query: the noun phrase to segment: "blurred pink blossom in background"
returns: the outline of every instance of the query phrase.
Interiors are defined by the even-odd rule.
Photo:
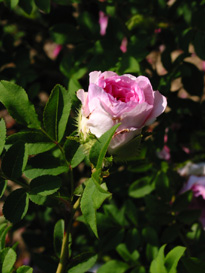
[[[59,54],[62,49],[62,45],[56,45],[56,46],[53,51],[53,55],[55,59]]]
[[[164,138],[164,144],[163,149],[157,152],[157,154],[158,158],[168,161],[169,161],[171,157],[170,153],[170,149],[166,144],[168,140],[168,134],[167,136],[168,130],[168,128],[166,128]]]
[[[127,47],[128,41],[126,37],[124,37],[121,43],[121,44],[120,48],[123,53],[125,53],[127,51]]]
[[[103,11],[99,11],[99,19],[100,29],[100,33],[102,36],[106,34],[106,31],[108,23],[108,17]]]
[[[190,206],[190,209],[199,209],[201,210],[201,214],[199,220],[201,223],[204,229],[205,229],[205,162],[195,163],[188,162],[185,166],[178,171],[180,175],[189,177],[187,181],[182,188],[180,192],[180,194],[181,194],[189,190],[193,191],[193,199]]]

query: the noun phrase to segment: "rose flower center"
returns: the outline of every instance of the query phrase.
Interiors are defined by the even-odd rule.
[[[134,101],[140,103],[144,101],[144,94],[136,83],[130,79],[126,77],[122,78],[116,77],[111,77],[113,78],[101,79],[99,81],[99,86],[103,88],[105,92],[111,95],[115,100],[124,102],[126,103],[130,101]]]

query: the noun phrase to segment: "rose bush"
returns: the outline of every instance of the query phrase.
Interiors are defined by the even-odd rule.
[[[86,92],[82,89],[78,90],[77,95],[82,103],[82,107],[80,111],[79,120],[79,132],[83,137],[84,141],[88,137],[90,133],[94,135],[98,138],[115,125],[115,124],[120,123],[120,125],[114,135],[109,146],[109,151],[112,155],[120,148],[138,135],[140,135],[143,127],[154,122],[157,117],[164,112],[167,104],[166,98],[157,91],[154,91],[148,78],[144,76],[135,77],[129,74],[125,74],[119,77],[116,73],[109,71],[105,72],[95,71],[90,73],[88,92]]]

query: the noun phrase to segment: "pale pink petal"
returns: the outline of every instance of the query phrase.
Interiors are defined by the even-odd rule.
[[[89,85],[88,96],[88,104],[90,112],[93,112],[96,108],[100,107],[101,109],[101,100],[102,100],[108,103],[109,101],[108,95],[102,88],[95,84],[91,84]]]
[[[149,117],[146,122],[146,125],[148,125],[152,123],[156,118],[157,117],[164,112],[165,109],[167,105],[167,100],[164,96],[159,93],[159,91],[155,91],[154,94],[154,104],[153,109]]]
[[[127,47],[128,41],[126,37],[124,37],[122,41],[120,46],[120,50],[124,53],[127,51]]]
[[[144,103],[139,104],[129,112],[126,112],[121,115],[122,125],[128,128],[130,127],[141,128],[144,126],[147,119],[151,113],[153,106],[146,103],[147,102],[142,102]]]
[[[141,133],[141,130],[139,129],[132,128],[125,130],[124,130],[119,131],[119,127],[116,134],[113,137],[111,141],[109,146],[109,150],[108,151],[112,154],[114,150],[119,148],[121,146],[125,144],[135,137]]]
[[[97,84],[98,82],[98,80],[101,74],[101,71],[94,71],[90,73],[89,74],[89,83],[91,84],[92,83]]]
[[[202,196],[203,199],[205,199],[205,185],[202,185],[198,183],[197,183],[192,186],[192,190],[194,194],[195,198],[196,197]]]
[[[86,117],[90,114],[90,112],[88,106],[88,94],[86,91],[85,93],[83,89],[79,89],[77,92],[77,96],[80,101],[81,101],[82,105],[82,110],[81,110]]]
[[[103,11],[99,11],[99,19],[100,29],[100,33],[102,36],[106,34],[106,31],[108,23],[108,17]]]
[[[143,90],[145,98],[145,100],[148,104],[153,105],[154,103],[154,93],[156,92],[154,92],[150,82],[148,78],[144,76],[140,76],[136,78],[136,82],[140,88],[141,89]]]
[[[92,113],[89,119],[88,120],[87,125],[89,128],[91,133],[95,135],[98,138],[114,126],[114,123],[111,116],[101,108],[98,107],[98,109]]]

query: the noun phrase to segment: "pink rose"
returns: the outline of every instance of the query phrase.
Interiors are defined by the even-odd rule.
[[[82,89],[78,90],[77,95],[82,102],[81,115],[79,127],[79,132],[84,136],[84,140],[90,132],[98,138],[111,128],[117,123],[121,123],[114,135],[110,143],[109,150],[110,153],[114,153],[117,149],[141,133],[141,128],[154,122],[157,116],[163,113],[167,104],[166,98],[157,91],[153,91],[151,84],[148,78],[143,76],[136,77],[129,74],[125,74],[119,77],[116,73],[110,71],[102,72],[98,71],[90,72],[90,76],[88,92],[84,92]]]

